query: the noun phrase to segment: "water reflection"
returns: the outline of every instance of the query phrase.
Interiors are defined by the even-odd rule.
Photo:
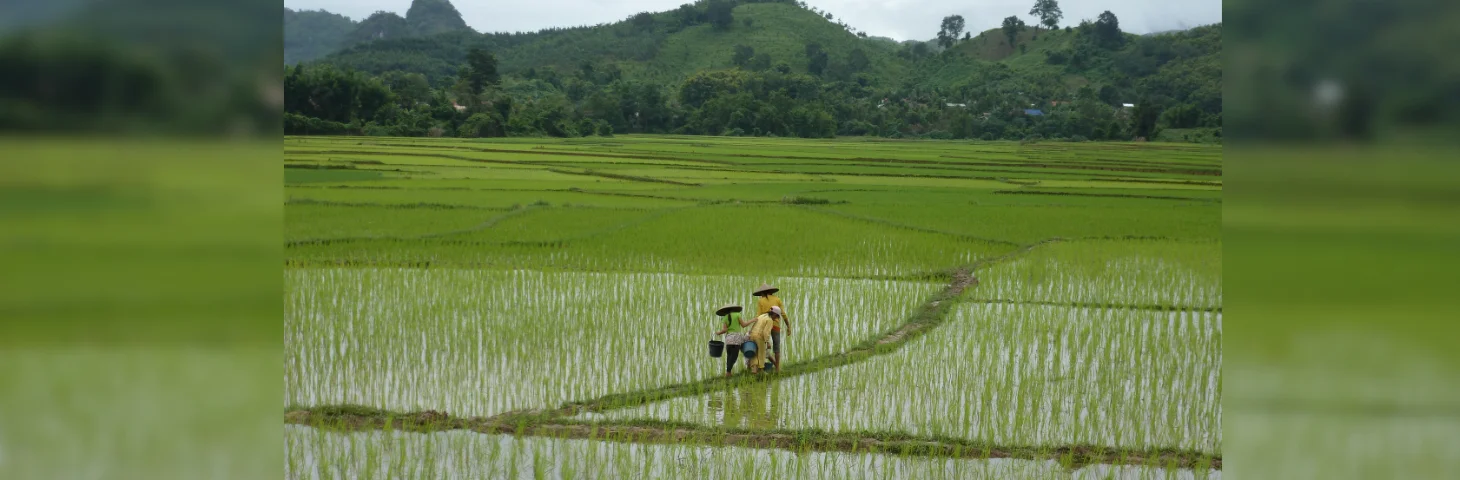
[[[732,428],[767,429],[777,428],[781,424],[780,407],[780,382],[767,380],[752,382],[734,389],[728,389],[713,393],[709,397],[707,405],[717,424]]]

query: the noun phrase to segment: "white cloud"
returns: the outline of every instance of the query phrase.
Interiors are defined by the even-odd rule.
[[[1005,16],[1017,15],[1032,25],[1034,19],[1027,14],[1034,0],[992,0],[977,2],[941,0],[808,0],[811,5],[833,14],[837,19],[871,35],[890,37],[900,40],[933,38],[944,16],[958,14],[965,18],[968,30],[976,32],[998,27]],[[550,27],[566,27],[616,22],[642,11],[662,11],[676,8],[688,0],[539,0],[531,2],[474,2],[460,0],[453,2],[469,26],[484,32],[534,31]],[[1084,19],[1093,19],[1107,9],[1119,18],[1123,30],[1134,34],[1192,27],[1221,21],[1222,0],[1067,0],[1059,3],[1065,16],[1060,25],[1073,25]],[[359,20],[376,11],[384,10],[404,15],[411,0],[285,0],[284,6],[295,9],[323,9]]]

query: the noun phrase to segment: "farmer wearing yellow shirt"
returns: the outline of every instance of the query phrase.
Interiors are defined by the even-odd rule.
[[[779,322],[772,329],[771,334],[772,348],[774,352],[772,359],[778,371],[782,362],[783,343],[780,323],[785,323],[785,336],[791,336],[791,325],[788,317],[785,312],[785,308],[780,298],[775,295],[780,289],[764,283],[753,291],[754,295],[758,296],[757,303],[757,315],[763,315],[771,311],[773,307],[778,309]]]
[[[749,340],[741,347],[745,348],[754,345],[753,351],[747,350],[747,360],[749,368],[752,374],[758,374],[765,366],[770,357],[764,346],[772,340],[771,331],[783,317],[779,306],[770,309],[767,313],[757,316],[753,322],[747,324]]]

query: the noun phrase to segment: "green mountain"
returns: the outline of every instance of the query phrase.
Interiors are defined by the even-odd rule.
[[[284,62],[290,64],[317,59],[340,48],[348,35],[357,28],[357,23],[345,16],[324,11],[296,11],[286,8],[284,12]]]
[[[590,27],[550,29],[532,33],[494,33],[468,36],[456,31],[426,38],[385,38],[348,47],[325,58],[324,62],[378,74],[393,69],[425,73],[436,83],[443,79],[436,74],[454,75],[470,45],[488,48],[499,58],[502,73],[512,75],[547,68],[565,72],[576,71],[586,63],[615,66],[624,77],[656,83],[680,81],[699,71],[736,67],[732,60],[737,44],[751,47],[765,69],[783,63],[793,72],[807,73],[810,67],[806,51],[810,43],[828,54],[825,70],[848,79],[861,72],[878,81],[896,81],[911,64],[896,56],[897,44],[883,40],[861,38],[816,13],[789,3],[743,3],[732,7],[728,20],[716,25],[708,13],[711,2],[703,1],[668,12],[638,14],[620,22]],[[865,57],[863,61],[853,60],[854,56]]]
[[[1163,97],[1174,101],[1200,103],[1208,112],[1221,112],[1221,25],[1210,25],[1179,32],[1151,35],[1122,34],[1118,45],[1102,45],[1095,41],[1089,27],[1035,31],[1031,28],[1016,34],[1012,46],[1001,29],[991,29],[960,42],[940,55],[940,61],[930,62],[923,71],[928,85],[955,85],[986,72],[1002,68],[1033,83],[1045,83],[1071,90],[1087,86],[1100,91],[1103,99],[1111,103],[1135,103],[1141,97]]]
[[[417,35],[411,19],[382,13],[360,23],[354,43],[289,73],[285,97],[296,95],[294,132],[327,131],[406,135],[438,134],[485,135],[571,135],[602,131],[781,136],[876,135],[900,137],[1125,139],[1157,137],[1162,129],[1182,130],[1181,135],[1217,139],[1221,122],[1221,25],[1145,37],[1121,32],[1115,17],[1061,29],[988,30],[943,47],[929,41],[898,42],[853,33],[855,28],[833,22],[830,15],[794,1],[702,0],[670,11],[640,13],[615,23],[523,33],[478,33],[457,27],[438,34]],[[352,83],[357,105],[343,102],[325,108],[320,92]],[[430,3],[450,19],[444,0]],[[467,59],[474,49],[490,54]]]
[[[412,35],[426,36],[455,31],[471,31],[472,29],[465,23],[460,14],[448,0],[414,0],[407,12],[406,19],[412,31]]]
[[[295,11],[286,8],[284,13],[285,63],[290,64],[310,61],[352,46],[373,41],[426,37],[456,33],[476,33],[464,21],[454,6],[448,0],[413,0],[404,18],[392,12],[378,11],[358,23],[344,16],[324,11]]]
[[[363,20],[350,32],[346,35],[344,41],[344,45],[353,45],[376,40],[404,38],[414,37],[412,29],[406,19],[394,13],[379,11]]]
[[[1085,86],[1116,88],[1112,95],[1133,103],[1139,80],[1157,73],[1164,65],[1178,60],[1220,91],[1220,26],[1201,27],[1188,31],[1152,36],[1123,34],[1118,46],[1095,44],[1089,26],[1055,30],[1025,28],[1011,45],[999,28],[983,32],[938,53],[931,42],[893,42],[881,37],[860,37],[818,13],[789,2],[733,3],[728,20],[716,25],[709,13],[714,2],[705,0],[670,11],[638,14],[619,22],[589,27],[548,29],[537,32],[477,34],[461,29],[427,36],[400,33],[408,19],[384,13],[393,18],[363,21],[357,31],[371,34],[345,42],[355,44],[325,57],[320,61],[377,75],[394,70],[425,74],[437,86],[450,84],[471,48],[484,48],[496,54],[501,74],[519,76],[547,69],[569,74],[590,65],[609,69],[625,79],[658,84],[676,84],[699,72],[735,68],[736,47],[743,46],[750,59],[741,68],[762,70],[782,64],[793,73],[814,73],[826,80],[855,81],[886,87],[944,88],[989,81],[989,76],[1014,76],[1026,81],[1072,90]],[[827,56],[819,72],[807,52],[812,45]],[[416,0],[413,10],[425,4],[451,8],[444,0]]]

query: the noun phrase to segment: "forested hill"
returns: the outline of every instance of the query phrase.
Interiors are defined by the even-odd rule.
[[[382,11],[357,24],[327,12],[286,12],[286,57],[296,61],[321,57],[320,51],[333,51],[323,62],[376,74],[394,70],[423,73],[437,86],[451,83],[471,47],[484,48],[496,55],[502,75],[519,75],[549,67],[561,73],[574,72],[586,64],[616,69],[627,79],[659,83],[680,82],[697,72],[738,67],[765,70],[784,63],[791,71],[850,81],[862,73],[872,85],[952,86],[967,78],[970,71],[991,68],[990,62],[1003,63],[1019,75],[1056,77],[1058,84],[1126,87],[1126,79],[1113,74],[1116,67],[1127,77],[1145,77],[1170,60],[1203,57],[1215,64],[1220,58],[1220,25],[1153,36],[1184,38],[1180,41],[1123,34],[1128,40],[1114,48],[1080,40],[1072,29],[1042,30],[1025,25],[1011,46],[1002,28],[974,34],[944,50],[931,41],[897,43],[856,33],[854,27],[840,23],[833,14],[791,2],[703,1],[666,12],[638,14],[619,22],[588,27],[548,29],[537,32],[476,34],[467,27],[447,0],[415,0],[406,19]],[[446,11],[437,27],[412,27],[424,3]],[[807,54],[810,45],[827,54],[822,64]],[[319,49],[319,45],[332,43],[337,49]]]
[[[457,32],[475,33],[464,21],[454,6],[447,0],[413,0],[404,17],[388,12],[377,12],[357,23],[347,17],[325,11],[296,11],[285,8],[283,21],[285,42],[284,51],[285,64],[292,64],[314,60],[346,47],[376,40],[434,36],[446,33]]]
[[[1026,25],[1015,10],[1002,28],[981,32],[963,32],[963,18],[952,15],[928,29],[939,33],[936,41],[899,43],[868,35],[838,21],[835,15],[796,1],[704,0],[664,12],[644,12],[615,23],[523,33],[477,33],[461,25],[432,33],[412,24],[418,5],[429,2],[458,22],[460,18],[445,0],[416,0],[406,18],[382,12],[355,25],[336,40],[339,50],[305,64],[307,70],[328,67],[400,84],[413,74],[424,77],[424,86],[410,80],[412,91],[436,90],[453,100],[480,93],[462,89],[472,50],[490,53],[489,71],[482,75],[502,95],[521,100],[560,97],[576,117],[594,115],[586,105],[599,91],[620,97],[626,91],[652,87],[675,108],[704,103],[685,99],[685,91],[699,78],[730,94],[770,95],[764,84],[786,82],[800,86],[784,92],[794,101],[777,107],[777,111],[794,108],[791,103],[816,100],[803,106],[833,117],[835,134],[866,134],[934,135],[956,128],[951,137],[980,136],[970,126],[947,124],[940,112],[920,113],[920,109],[952,105],[976,110],[983,120],[1011,109],[1056,111],[1083,98],[1102,103],[1107,112],[1086,111],[1085,117],[1140,118],[1175,129],[1218,128],[1221,116],[1221,24],[1146,37],[1121,32],[1115,14],[1061,23],[1057,7],[1044,26]],[[688,133],[769,132],[746,121],[736,128],[728,117],[690,128],[692,112],[686,110],[660,130]],[[1155,136],[1156,128],[1085,128],[1078,137],[1117,138],[1124,135]],[[882,117],[893,111],[914,111],[897,125],[865,118],[870,110]],[[307,13],[316,23],[341,26],[321,12],[295,12],[295,25],[302,25]],[[290,28],[286,17],[286,43],[298,47],[318,44],[294,41],[302,29]],[[621,131],[639,131],[644,126],[603,118]],[[312,57],[318,52],[287,52],[294,60]],[[1124,104],[1137,104],[1139,111],[1118,115]],[[996,138],[1029,133],[1028,128],[996,134]],[[798,129],[776,127],[769,130],[781,135]],[[742,104],[741,117],[758,110]],[[308,30],[320,38],[327,29],[316,27]],[[776,102],[768,96],[751,102]],[[880,105],[884,99],[900,105]]]

